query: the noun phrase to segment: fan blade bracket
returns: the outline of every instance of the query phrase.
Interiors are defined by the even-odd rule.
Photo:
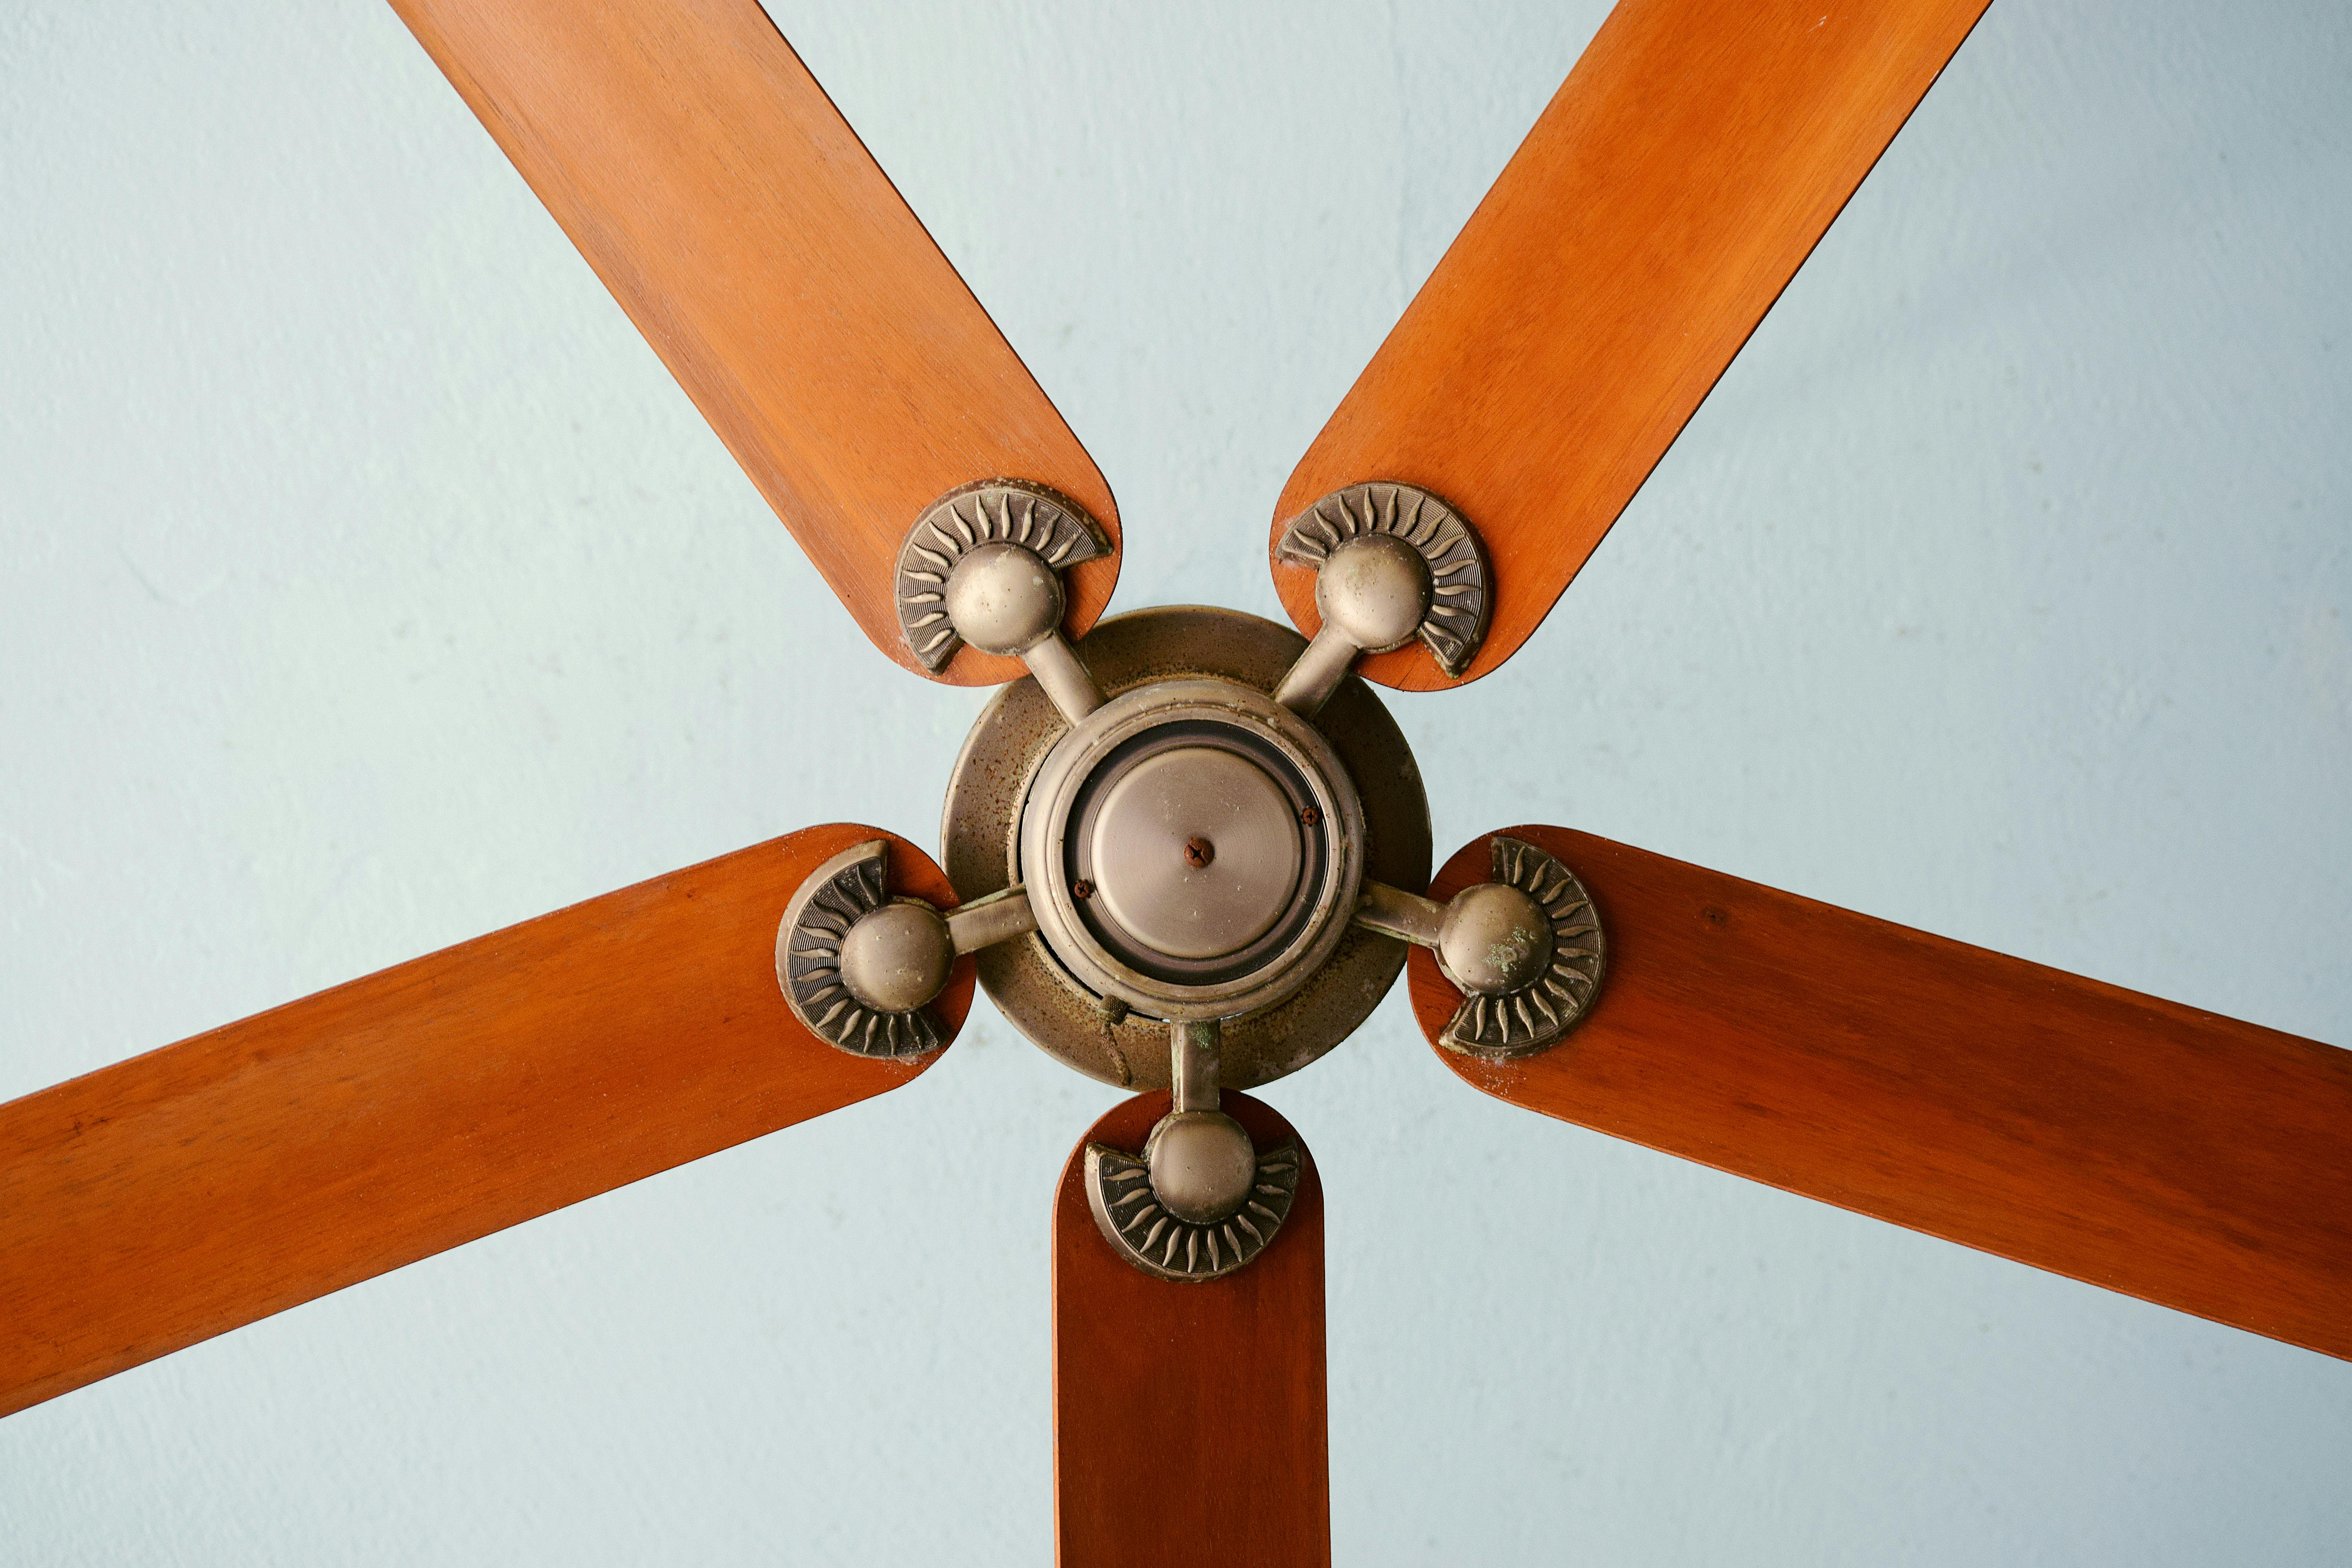
[[[1213,1021],[1179,1021],[1171,1025],[1171,1108],[1152,1125],[1139,1153],[1096,1142],[1084,1145],[1083,1185],[1100,1236],[1125,1262],[1158,1279],[1197,1284],[1223,1278],[1250,1264],[1275,1241],[1296,1199],[1303,1165],[1296,1139],[1286,1139],[1261,1152],[1244,1123],[1224,1110],[1218,1083],[1220,1026]]]
[[[1110,555],[1110,537],[1081,504],[1027,479],[987,479],[949,490],[919,516],[898,552],[898,619],[909,653],[935,676],[967,645],[996,658],[1018,658],[1072,725],[1103,705],[1103,696],[1063,631],[1063,612],[1069,607],[1060,574]]]
[[[1393,652],[1418,639],[1444,677],[1458,680],[1475,658],[1488,626],[1490,564],[1478,533],[1456,510],[1433,492],[1406,483],[1375,482],[1345,486],[1297,514],[1280,531],[1272,552],[1277,582],[1303,569],[1313,573],[1312,598],[1318,618],[1308,647],[1276,689],[1276,700],[1305,716],[1314,716],[1360,657]]]
[[[1297,1147],[1288,1142],[1262,1152],[1252,1151],[1250,1194],[1246,1205],[1221,1221],[1190,1221],[1171,1214],[1153,1176],[1149,1141],[1143,1156],[1096,1142],[1086,1146],[1084,1177],[1089,1205],[1101,1235],[1126,1263],[1157,1279],[1179,1283],[1201,1283],[1224,1277],[1254,1262],[1276,1239],[1294,1201],[1301,1168]]]
[[[956,978],[960,961],[968,985],[971,953],[1037,929],[1025,890],[1017,886],[943,914],[936,905],[913,893],[892,891],[890,840],[877,837],[847,847],[815,868],[796,889],[779,924],[775,945],[775,975],[794,1016],[814,1036],[851,1055],[912,1062],[942,1047],[954,1031],[932,1007]]]
[[[897,563],[896,595],[906,647],[930,673],[938,674],[967,645],[994,658],[1020,659],[1072,725],[1100,707],[1104,700],[1062,629],[1067,603],[1062,574],[1111,554],[1110,538],[1081,504],[1042,485],[1001,478],[958,487],[927,508],[907,536]]]
[[[1463,886],[1444,902],[1377,883],[1364,886],[1354,918],[1358,925],[1407,941],[1424,950],[1457,998],[1450,1017],[1433,1037],[1440,1047],[1471,1058],[1507,1060],[1534,1056],[1558,1046],[1588,1014],[1599,994],[1606,973],[1607,947],[1600,916],[1580,879],[1556,855],[1521,838],[1497,833],[1485,839],[1490,877]],[[1477,851],[1475,840],[1456,860]]]
[[[1017,884],[954,908],[945,914],[950,939],[957,954],[971,954],[999,942],[1013,940],[1038,930],[1038,922],[1024,886]]]

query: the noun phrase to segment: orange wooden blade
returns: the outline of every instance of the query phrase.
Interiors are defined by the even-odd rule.
[[[0,1106],[0,1415],[21,1408],[439,1251],[908,1082],[936,1057],[908,1065],[851,1057],[815,1038],[793,1017],[774,975],[774,940],[788,899],[815,866],[877,832],[837,824],[808,829],[486,936]],[[921,852],[891,837],[890,885],[946,906],[955,901],[944,876]],[[935,1007],[952,1031],[967,1013],[973,980],[968,958]]]
[[[1116,507],[1101,475],[998,330],[755,0],[392,0],[402,16],[643,332],[875,644],[907,668],[923,672],[903,640],[894,602],[894,562],[922,509],[957,485],[1001,476],[1035,480],[1081,501],[1118,542]],[[1069,574],[1069,630],[1082,633],[1108,604],[1118,572],[1116,551]],[[940,677],[966,686],[1010,680],[1023,667],[964,647]]]
[[[1169,1282],[1146,1275],[1118,1256],[1097,1227],[1082,1182],[1087,1142],[1136,1151],[1171,1101],[1164,1090],[1129,1100],[1099,1119],[1071,1155],[1056,1194],[1054,1225],[1056,1562],[1064,1568],[1318,1568],[1330,1563],[1322,1193],[1309,1155],[1283,1228],[1260,1256],[1234,1273],[1209,1282]],[[1264,1151],[1297,1138],[1285,1120],[1263,1103],[1229,1090],[1222,1102]]]
[[[1608,973],[1591,1012],[1558,1047],[1519,1062],[1491,1063],[1440,1050],[1465,1081],[1507,1101],[2028,1264],[2340,1357],[2352,1351],[2352,1053],[1954,942],[1582,834],[1542,826],[1505,830],[1558,856],[1594,898],[1608,943]],[[1409,980],[1415,1014],[1433,1042],[1460,998],[1423,949],[1414,950]],[[1487,874],[1483,837],[1448,861],[1431,893],[1440,900]]]
[[[1562,88],[1291,477],[1279,502],[1273,535],[1324,494],[1361,480],[1405,480],[1444,496],[1480,531],[1493,561],[1492,622],[1465,680],[1502,665],[1536,629],[1969,32],[1987,0],[1621,0]],[[1405,690],[1454,685],[1417,645],[1362,663],[1367,678]],[[1310,570],[1276,562],[1276,586],[1296,625],[1310,635],[1318,627]]]

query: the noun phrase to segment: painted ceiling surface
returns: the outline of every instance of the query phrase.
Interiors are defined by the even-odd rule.
[[[867,646],[577,256],[384,5],[24,2],[0,31],[0,1095],[15,1095],[449,942],[807,823],[856,817],[931,841],[946,770],[982,697],[909,679]],[[2054,5],[2000,0],[1528,651],[1467,691],[1391,700],[1430,779],[1440,852],[1509,821],[1564,823],[2003,951],[2336,1043],[2352,1042],[2352,17],[2333,4]],[[1461,1087],[1419,1040],[1399,991],[1355,1041],[1268,1094],[1316,1150],[1329,1200],[1332,1458],[1338,1558],[1346,1563],[2337,1563],[2352,1532],[2352,1368],[1513,1112]],[[985,1011],[915,1086],[352,1289],[0,1423],[0,1556],[23,1563],[1040,1563],[1050,1550],[1046,1207],[1064,1154],[1111,1095],[1054,1065]],[[1022,0],[778,5],[774,14],[1055,398],[1116,488],[1129,542],[1119,605],[1206,601],[1276,615],[1263,544],[1279,483],[1600,22],[1600,5],[1509,0],[1169,8]]]

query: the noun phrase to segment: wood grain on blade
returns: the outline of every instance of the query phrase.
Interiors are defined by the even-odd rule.
[[[1533,130],[1291,477],[1279,502],[1272,536],[1324,494],[1361,480],[1410,481],[1444,497],[1480,531],[1493,561],[1492,626],[1465,680],[1500,666],[1527,640],[1658,461],[1969,30],[1987,0],[1621,0]],[[1411,646],[1360,665],[1368,679],[1409,690],[1452,686],[1425,651]],[[1276,562],[1276,585],[1295,624],[1310,636],[1318,626],[1310,570]]]
[[[784,905],[804,877],[830,855],[881,834],[852,824],[805,830],[497,932],[0,1106],[0,1414],[18,1409],[399,1266],[907,1082],[926,1067],[856,1058],[814,1038],[793,1018],[775,979],[773,948]],[[891,884],[948,907],[955,900],[943,876],[919,850],[892,838]],[[973,979],[966,959],[937,1008],[952,1030],[968,1010]]]
[[[1509,1102],[2028,1264],[2341,1357],[2352,1349],[2352,1053],[1948,941],[1585,835],[1541,826],[1505,829],[1555,854],[1585,881],[1609,941],[1609,975],[1591,1014],[1559,1047],[1519,1063],[1494,1064],[1439,1051],[1466,1082]],[[1419,949],[1409,976],[1416,1016],[1433,1041],[1459,998]],[[1431,893],[1441,900],[1486,874],[1484,838],[1449,860]]]
[[[894,604],[895,559],[922,510],[953,487],[994,477],[1030,479],[1073,497],[1118,541],[1115,503],[1098,470],[956,272],[755,0],[392,0],[393,5],[656,351],[877,647],[910,670],[922,668],[904,644]],[[1117,551],[1068,574],[1069,631],[1082,634],[1107,605],[1118,573]],[[967,686],[1012,679],[1022,666],[964,647],[940,678]]]
[[[1320,1568],[1330,1562],[1321,1188],[1309,1156],[1282,1231],[1253,1262],[1222,1279],[1175,1283],[1148,1276],[1118,1257],[1096,1226],[1082,1183],[1087,1142],[1137,1151],[1171,1102],[1164,1091],[1129,1100],[1098,1121],[1069,1158],[1057,1193],[1054,1218],[1056,1561],[1065,1568]],[[1259,1101],[1228,1091],[1222,1103],[1264,1150],[1297,1139],[1286,1121]]]

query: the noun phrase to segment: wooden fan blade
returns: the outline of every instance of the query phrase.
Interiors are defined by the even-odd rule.
[[[656,350],[876,646],[907,668],[925,673],[902,639],[893,579],[899,549],[922,510],[951,488],[1006,476],[1041,483],[1080,501],[1109,534],[1115,551],[1068,573],[1068,630],[1082,634],[1108,604],[1118,572],[1116,508],[1101,475],[977,300],[755,0],[392,0],[393,5]],[[1021,664],[963,647],[939,678],[962,685],[999,683],[1022,674]]]
[[[1129,1100],[1099,1119],[1073,1152],[1057,1190],[1054,1223],[1056,1562],[1064,1568],[1322,1568],[1330,1562],[1322,1194],[1312,1160],[1286,1121],[1265,1105],[1231,1090],[1222,1107],[1246,1128],[1261,1152],[1297,1142],[1303,1172],[1286,1219],[1265,1251],[1234,1273],[1205,1282],[1171,1282],[1149,1276],[1119,1257],[1097,1226],[1083,1184],[1086,1144],[1095,1142],[1136,1152],[1171,1101],[1164,1090]]]
[[[1582,879],[1602,920],[1608,972],[1590,1014],[1549,1052],[1499,1064],[1439,1051],[1463,1079],[1506,1101],[2037,1267],[2343,1358],[2352,1352],[2352,1053],[1922,933],[1578,832],[1526,826],[1505,830],[1556,856]],[[1413,1009],[1433,1042],[1460,997],[1419,948],[1409,970]],[[1487,875],[1484,838],[1449,860],[1430,895],[1442,900]]]
[[[1497,668],[1526,641],[1622,511],[1972,26],[1987,0],[1621,0],[1531,132],[1290,478],[1273,524],[1276,546],[1288,521],[1326,494],[1365,479],[1408,481],[1445,498],[1480,531],[1492,560],[1491,626],[1465,681]],[[1455,685],[1412,645],[1359,665],[1366,678],[1402,689]],[[1276,560],[1276,586],[1295,624],[1310,636],[1318,628],[1312,571]]]
[[[509,928],[0,1106],[0,1415],[22,1408],[333,1290],[721,1149],[900,1086],[928,1067],[851,1057],[808,1033],[791,1014],[775,977],[775,935],[788,900],[819,863],[858,842],[888,837],[890,885],[948,907],[955,899],[940,869],[906,842],[852,824],[807,829]],[[935,1008],[952,1032],[969,1009],[973,971],[965,958]]]

